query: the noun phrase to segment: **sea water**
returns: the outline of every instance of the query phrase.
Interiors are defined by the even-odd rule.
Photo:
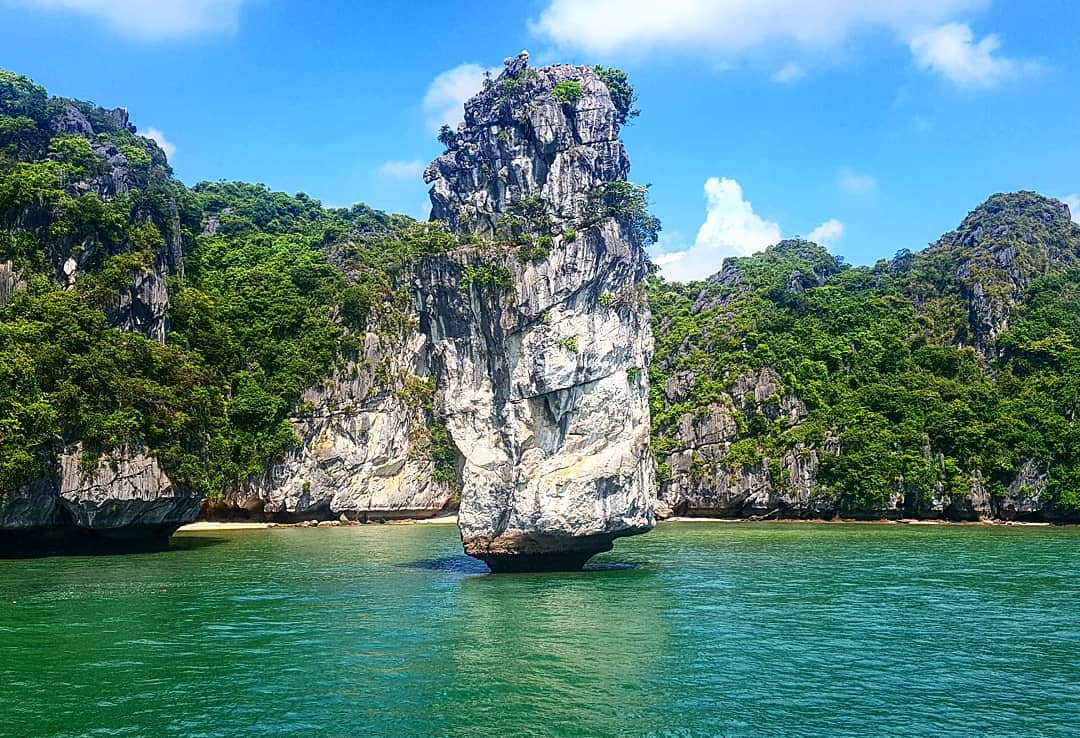
[[[1080,529],[884,525],[665,523],[648,535],[622,541],[579,574],[489,575],[482,564],[462,556],[456,529],[451,525],[403,525],[185,533],[175,536],[173,549],[161,554],[0,561],[0,736],[353,736],[1062,735],[1080,735]]]

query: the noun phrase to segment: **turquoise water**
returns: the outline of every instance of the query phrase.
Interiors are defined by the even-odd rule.
[[[491,575],[462,555],[453,526],[377,526],[180,534],[167,554],[0,561],[0,736],[538,735],[1080,735],[1080,529],[668,523],[647,536],[625,540],[581,574]]]

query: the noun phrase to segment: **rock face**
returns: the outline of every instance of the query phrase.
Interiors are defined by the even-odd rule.
[[[1038,276],[1078,263],[1078,255],[1074,246],[1077,228],[1065,203],[1029,192],[994,195],[968,215],[956,230],[946,234],[923,253],[922,259],[939,259],[944,263],[955,261],[953,283],[968,312],[965,329],[954,340],[956,344],[973,346],[987,361],[998,357],[996,339],[1009,328],[1014,312],[1022,304],[1025,291]]]
[[[465,121],[444,153],[427,168],[434,218],[445,220],[456,232],[479,236],[473,249],[430,258],[419,266],[415,284],[422,330],[430,340],[432,370],[437,379],[439,408],[465,461],[459,521],[465,551],[497,570],[579,569],[593,554],[610,549],[615,538],[645,532],[653,526],[653,467],[650,455],[647,370],[652,350],[650,316],[641,282],[647,274],[644,250],[629,220],[598,208],[597,197],[608,183],[624,180],[630,164],[618,136],[618,116],[606,86],[590,67],[560,66],[533,70],[524,54],[508,61],[503,74],[467,103]],[[551,93],[560,84],[579,93],[562,102]]]
[[[430,517],[453,507],[457,494],[451,483],[435,479],[435,467],[431,452],[430,401],[433,387],[426,375],[424,337],[414,333],[403,345],[371,332],[365,337],[363,357],[339,369],[321,385],[307,390],[302,404],[310,411],[292,421],[300,444],[287,458],[241,488],[230,491],[222,501],[208,503],[207,512],[218,517],[240,516],[283,521],[346,517],[353,520]]]
[[[5,505],[0,506],[0,554],[24,555],[46,553],[165,548],[171,534],[180,526],[194,519],[199,512],[200,496],[191,491],[175,487],[156,460],[139,448],[120,449],[99,458],[84,459],[81,446],[75,445],[59,454],[54,468],[30,485],[15,491]]]
[[[734,467],[727,466],[724,461],[738,434],[738,418],[748,411],[759,411],[771,421],[781,420],[789,426],[798,425],[806,416],[806,407],[795,395],[783,391],[780,376],[770,368],[737,376],[730,391],[722,395],[721,402],[710,404],[706,413],[685,413],[673,438],[675,449],[663,457],[668,474],[660,490],[660,514],[730,517],[780,516],[787,517],[831,517],[834,513],[832,501],[817,491],[818,449],[802,446],[788,451],[779,461],[779,476],[770,467],[768,459]],[[687,399],[691,384],[690,377],[673,376],[668,380],[664,395],[673,403]],[[783,477],[785,484],[773,480],[775,476]]]
[[[177,204],[171,201],[167,203],[168,216],[155,225],[162,235],[161,242],[149,246],[154,254],[149,267],[132,272],[130,285],[122,287],[112,301],[102,307],[114,327],[139,333],[165,344],[168,330],[167,313],[170,302],[167,283],[171,276],[183,277],[184,246]],[[80,108],[70,101],[63,101],[58,107],[59,112],[51,123],[52,132],[83,136],[90,140],[92,150],[102,161],[101,169],[85,179],[70,183],[71,194],[94,193],[106,201],[123,196],[139,186],[140,182],[125,154],[115,144],[100,140],[99,135],[121,131],[135,133],[136,127],[130,123],[126,109]],[[110,256],[131,250],[130,244],[116,244],[110,247],[92,239],[77,244],[67,244],[56,251],[54,273],[58,281],[72,287],[88,265]],[[167,170],[165,155],[155,144],[153,166]],[[146,223],[153,222],[148,213],[136,210],[135,220]],[[4,299],[4,288],[0,285],[0,305]]]
[[[24,282],[20,276],[15,270],[11,260],[2,260],[0,263],[0,308],[6,306],[11,300],[16,290],[24,288]]]
[[[782,420],[788,427],[796,427],[806,419],[806,406],[794,394],[784,391],[779,373],[768,368],[738,376],[729,392],[723,393],[721,402],[710,405],[706,413],[685,413],[676,431],[669,437],[674,449],[660,457],[666,473],[659,487],[658,514],[702,517],[827,519],[838,517],[869,520],[913,518],[959,521],[997,520],[1043,521],[1072,520],[1069,516],[1048,506],[1043,498],[1049,480],[1046,466],[1028,458],[1002,496],[992,496],[984,486],[980,470],[973,470],[971,488],[960,494],[946,492],[940,481],[925,495],[919,490],[890,490],[879,505],[855,507],[822,489],[817,478],[821,456],[841,453],[840,442],[827,439],[823,445],[799,444],[775,460],[768,458],[732,467],[724,462],[737,436],[739,415],[759,413],[772,421]],[[669,401],[686,400],[691,378],[671,376],[664,391]]]
[[[104,310],[113,326],[125,330],[141,333],[152,339],[164,344],[167,336],[167,320],[166,316],[169,305],[169,295],[167,289],[168,270],[163,269],[140,271],[133,275],[131,285],[122,289],[114,302]]]

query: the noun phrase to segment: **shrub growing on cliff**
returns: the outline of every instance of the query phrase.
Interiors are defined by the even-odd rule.
[[[454,442],[447,427],[442,423],[435,423],[430,426],[430,450],[434,468],[432,475],[433,481],[446,483],[460,490],[462,482],[460,471],[462,460],[462,454]]]
[[[545,260],[549,255],[549,247],[543,244],[538,240],[537,242],[524,245],[518,249],[518,257],[523,261],[537,262]]]
[[[66,176],[72,181],[100,173],[103,168],[104,163],[94,152],[86,138],[74,135],[61,135],[53,138],[49,145],[49,156],[63,166]]]
[[[130,286],[134,274],[146,270],[150,267],[153,257],[152,253],[146,249],[134,252],[119,254],[105,258],[97,269],[82,275],[78,278],[77,285],[80,292],[91,305],[104,308],[115,300],[119,291]]]
[[[434,378],[410,376],[406,378],[399,392],[401,399],[409,406],[425,410],[430,412],[433,408],[436,386]]]
[[[482,264],[469,264],[463,270],[459,285],[461,290],[467,292],[474,286],[481,289],[485,288],[495,290],[502,290],[510,287],[512,282],[510,272],[504,267],[484,263]]]
[[[594,67],[597,74],[607,87],[618,115],[619,124],[626,125],[633,118],[638,116],[641,112],[634,106],[637,100],[637,96],[628,79],[628,75],[623,71],[615,68],[599,66]]]
[[[47,103],[47,94],[45,89],[24,76],[0,69],[0,112],[12,116],[25,116],[35,120],[44,120]]]
[[[440,128],[436,139],[448,149],[453,147],[457,141],[458,135],[449,125],[443,124]]]
[[[570,80],[563,80],[556,84],[552,90],[552,95],[560,102],[567,105],[572,105],[582,98],[583,92],[580,83]]]
[[[630,228],[637,240],[643,245],[653,244],[657,241],[661,226],[659,219],[648,212],[648,188],[623,180],[606,183],[598,192],[593,193],[595,214],[601,217],[615,217],[624,221]]]

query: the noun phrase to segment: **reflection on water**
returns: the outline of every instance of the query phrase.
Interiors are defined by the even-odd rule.
[[[481,560],[462,554],[454,556],[449,556],[433,559],[423,559],[405,564],[405,566],[436,571],[443,571],[464,574],[489,574],[489,569]]]
[[[579,735],[587,728],[591,734],[610,735],[638,722],[649,710],[653,697],[642,687],[666,646],[670,629],[664,619],[666,593],[657,585],[655,573],[647,569],[618,569],[571,574],[500,575],[462,580],[459,605],[448,631],[452,653],[451,673],[458,676],[446,689],[446,704],[465,706],[471,720],[455,727],[454,735],[530,734]]]
[[[286,735],[866,735],[1065,734],[1080,720],[1080,557],[1080,530],[801,525],[720,525],[668,524],[648,535],[622,541],[579,574],[489,574],[483,564],[462,555],[456,530],[440,526],[375,526],[182,534],[174,550],[160,554],[0,561],[0,734],[44,736],[121,735],[187,736]]]

